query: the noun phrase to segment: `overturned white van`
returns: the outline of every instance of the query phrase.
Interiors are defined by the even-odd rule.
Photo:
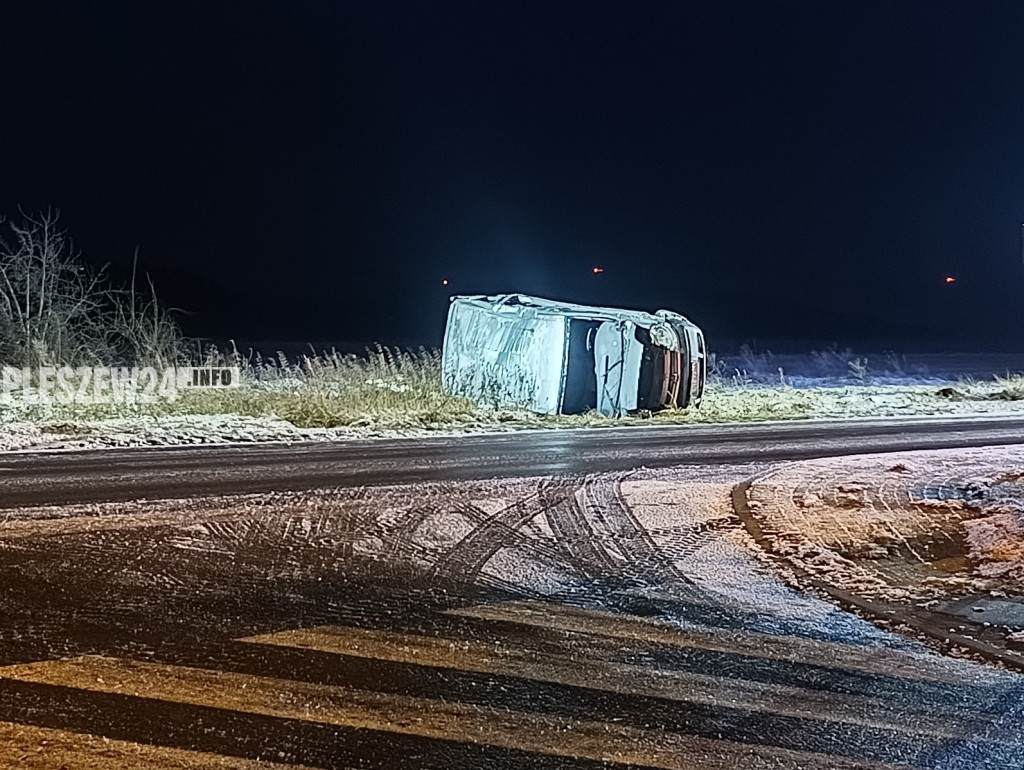
[[[573,414],[595,410],[611,418],[643,410],[653,411],[699,405],[706,377],[705,341],[700,329],[681,315],[663,309],[653,313],[564,303],[518,294],[494,296],[459,296],[452,298],[443,345],[443,383],[447,392],[497,406],[520,405],[542,414]]]

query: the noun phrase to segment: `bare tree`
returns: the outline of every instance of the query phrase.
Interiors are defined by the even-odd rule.
[[[113,364],[140,362],[170,364],[181,347],[181,338],[175,323],[158,304],[150,284],[151,299],[139,302],[134,283],[126,289],[111,288],[104,269],[95,270],[82,263],[65,231],[58,226],[58,210],[32,215],[23,213],[20,221],[0,220],[5,226],[0,234],[0,362],[22,365],[98,363]]]

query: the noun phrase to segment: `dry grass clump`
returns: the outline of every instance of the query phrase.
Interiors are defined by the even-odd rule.
[[[294,364],[280,358],[277,362],[259,361],[244,371],[244,380],[241,388],[188,392],[181,401],[167,405],[174,413],[208,414],[230,412],[251,416],[275,416],[301,427],[433,428],[469,423],[478,420],[476,407],[468,400],[447,395],[441,387],[441,363],[438,351],[404,352],[378,347],[364,356],[342,355],[334,352],[319,356],[306,356]]]
[[[167,416],[235,414],[244,416],[280,418],[302,428],[362,427],[379,429],[438,428],[480,422],[479,409],[468,400],[447,395],[440,386],[440,355],[435,351],[403,352],[380,347],[361,356],[332,353],[306,356],[295,362],[283,358],[245,361],[235,353],[224,355],[210,351],[199,364],[240,366],[243,378],[240,387],[180,391],[177,400],[158,400],[153,403],[27,406],[18,410],[21,417],[57,420],[96,420],[137,416]]]
[[[947,386],[940,389],[937,393],[939,397],[951,401],[1003,401],[1007,402],[1024,401],[1024,375],[1016,374],[1009,374],[1005,376],[995,376],[992,382],[979,383],[969,380],[958,383],[957,387]]]
[[[1013,374],[1002,377],[996,377],[995,380],[996,391],[988,396],[993,399],[1008,401],[1020,401],[1024,400],[1024,375],[1018,374]]]

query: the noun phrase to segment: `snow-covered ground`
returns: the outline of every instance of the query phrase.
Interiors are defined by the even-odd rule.
[[[491,428],[465,427],[458,430],[380,429],[353,427],[319,428],[300,428],[287,421],[271,417],[254,417],[232,414],[212,415],[148,416],[143,415],[95,420],[66,420],[62,419],[16,420],[0,424],[0,451],[20,451],[66,449],[88,449],[267,442],[333,441],[349,438],[397,438],[460,433],[464,434],[501,431],[501,425]]]
[[[224,413],[168,414],[127,411],[104,417],[58,408],[25,410],[0,407],[0,451],[267,442],[288,442],[369,438],[392,438],[502,432],[525,430],[668,424],[696,424],[808,419],[836,419],[895,416],[1024,414],[1024,401],[998,397],[1005,388],[989,383],[957,386],[857,386],[800,388],[756,385],[711,387],[699,409],[664,412],[650,417],[627,417],[615,421],[596,414],[551,417],[532,414],[523,410],[480,408],[447,419],[443,413],[422,420],[421,415],[406,416],[397,408],[385,414],[374,414],[334,427],[302,427],[272,414],[254,416],[230,412],[230,403]]]

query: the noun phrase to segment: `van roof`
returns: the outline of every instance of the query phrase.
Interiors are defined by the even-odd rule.
[[[513,293],[498,295],[465,295],[452,297],[452,302],[465,302],[497,309],[504,307],[525,307],[533,309],[539,314],[568,316],[596,320],[628,320],[645,326],[649,326],[663,320],[656,314],[643,311],[596,306],[591,306],[536,297],[529,295]],[[677,319],[689,324],[686,319],[675,313],[671,314]]]

